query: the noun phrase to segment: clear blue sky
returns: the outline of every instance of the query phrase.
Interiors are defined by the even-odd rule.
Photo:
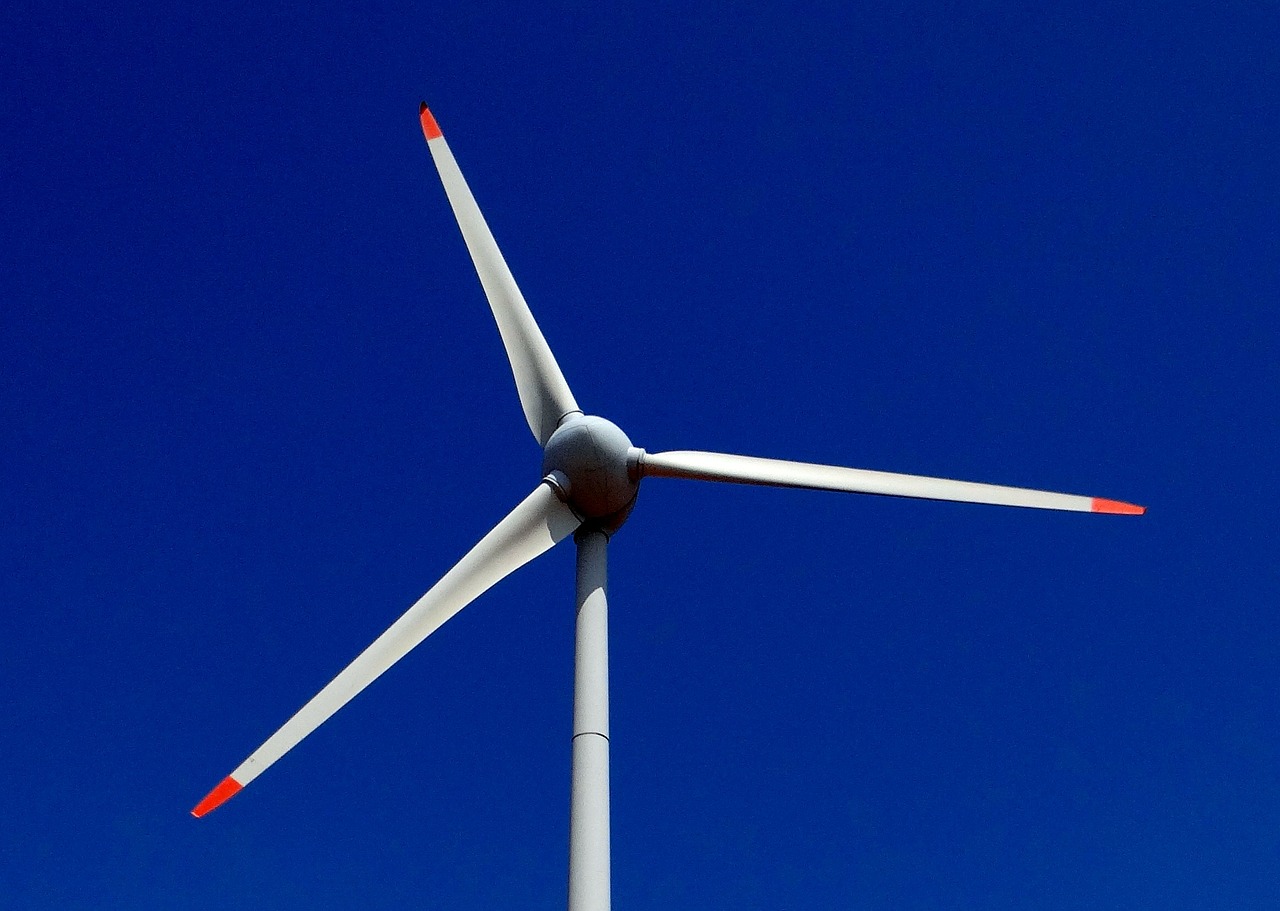
[[[539,4],[535,13],[481,4],[71,6],[15,0],[0,10],[0,237],[0,774],[8,785],[0,836],[0,906],[39,909],[561,908],[564,904],[572,654],[572,547],[563,546],[482,597],[233,801],[199,822],[190,807],[425,590],[537,482],[539,464],[492,320],[420,134],[417,101],[430,102],[579,400],[651,450],[701,448],[1056,489],[1148,504],[1142,520],[651,480],[611,550],[615,906],[619,908],[1274,908],[1280,898],[1276,477],[1280,264],[1280,15],[1271,4],[958,6]]]

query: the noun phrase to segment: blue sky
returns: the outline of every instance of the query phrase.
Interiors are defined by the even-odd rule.
[[[572,548],[564,545],[483,596],[222,810],[196,822],[188,809],[408,606],[537,482],[539,464],[491,318],[421,136],[416,105],[429,101],[579,401],[651,450],[699,448],[1031,486],[1146,503],[1142,520],[651,480],[611,548],[614,900],[617,908],[1273,908],[1278,900],[1276,469],[1280,14],[1266,4],[1058,7],[786,5],[541,5],[535,13],[488,5],[99,7],[13,2],[2,10],[0,166],[0,676],[7,825],[0,827],[0,904],[17,909],[559,907],[564,903],[572,656]]]

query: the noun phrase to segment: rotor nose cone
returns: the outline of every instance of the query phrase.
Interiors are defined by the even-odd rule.
[[[554,431],[544,450],[543,475],[557,470],[569,479],[568,504],[583,518],[601,520],[616,517],[619,525],[637,495],[639,481],[631,479],[627,464],[632,445],[625,433],[613,423],[603,418],[585,415],[572,417]]]

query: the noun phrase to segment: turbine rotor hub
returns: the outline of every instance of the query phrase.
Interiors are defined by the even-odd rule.
[[[613,423],[599,416],[572,414],[562,422],[547,441],[542,467],[543,477],[557,473],[555,480],[562,498],[586,523],[610,533],[622,525],[630,511],[638,492],[639,478],[633,468],[641,451],[635,448],[624,432]]]

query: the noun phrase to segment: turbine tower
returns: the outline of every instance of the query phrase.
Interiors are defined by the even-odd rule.
[[[607,616],[607,551],[610,538],[631,513],[642,478],[667,477],[1096,513],[1142,514],[1144,507],[1107,499],[944,479],[701,451],[648,452],[635,446],[615,423],[581,410],[515,281],[432,114],[424,103],[419,109],[423,133],[498,326],[528,425],[543,450],[542,482],[400,618],[205,797],[191,812],[200,818],[236,794],[439,627],[494,584],[572,534],[577,545],[575,678],[572,753],[568,908],[572,911],[607,911],[610,905],[609,751]]]

